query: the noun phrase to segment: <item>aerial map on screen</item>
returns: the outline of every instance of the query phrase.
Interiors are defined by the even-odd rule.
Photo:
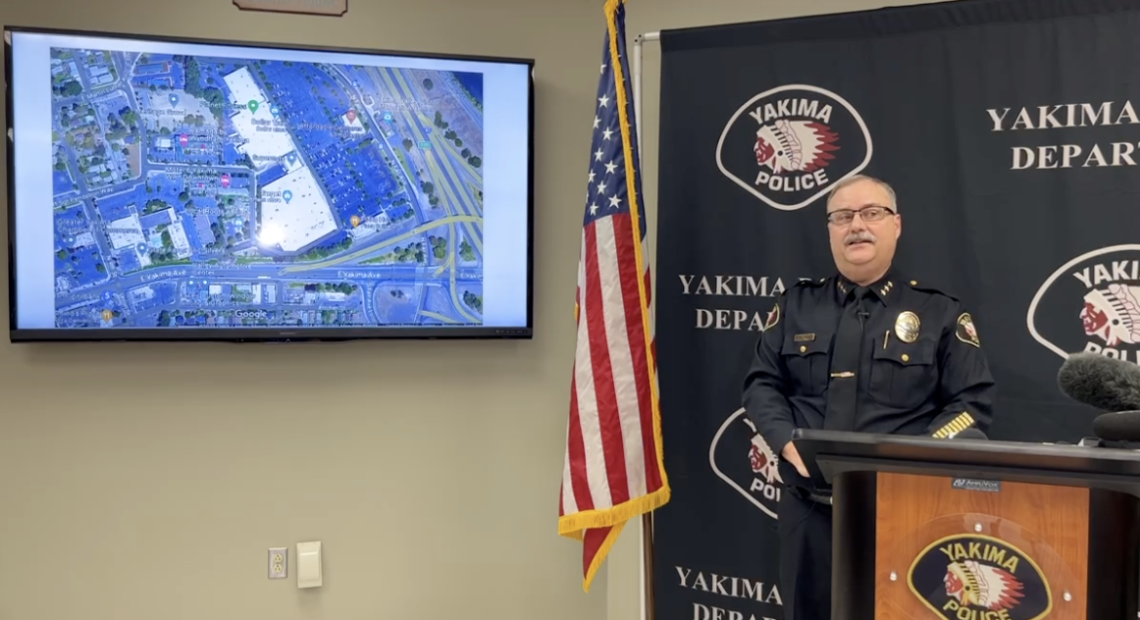
[[[409,69],[53,48],[51,53],[56,327],[325,327],[481,324],[483,307],[483,82],[481,74]]]

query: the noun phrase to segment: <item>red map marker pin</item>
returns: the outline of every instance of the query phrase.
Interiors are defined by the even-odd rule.
[[[183,134],[179,136],[179,141],[181,145],[181,146],[185,147],[188,143],[188,135],[184,134]]]
[[[230,178],[228,174],[222,174],[220,181],[223,188],[227,188],[230,184]]]
[[[355,121],[357,114],[355,110],[353,109],[349,109],[351,110],[348,110],[346,115],[350,123]]]

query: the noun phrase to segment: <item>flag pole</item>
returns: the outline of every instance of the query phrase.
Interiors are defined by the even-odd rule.
[[[640,610],[642,620],[655,620],[654,587],[654,529],[653,512],[641,515],[641,547],[642,563],[640,572],[642,592]],[[660,31],[638,34],[634,39],[631,63],[631,84],[638,152],[643,153],[642,113],[643,47],[645,41],[660,41]],[[647,251],[650,242],[647,238]]]
[[[642,86],[643,46],[645,41],[659,41],[661,35],[660,31],[638,34],[634,39],[631,66],[632,77],[631,84],[635,118],[635,126],[638,138],[637,143],[638,151],[642,152],[643,141],[642,134]]]
[[[642,514],[642,534],[643,562],[642,566],[643,586],[642,599],[643,597],[642,615],[645,620],[655,620],[655,608],[653,595],[654,573],[653,522],[652,513]]]

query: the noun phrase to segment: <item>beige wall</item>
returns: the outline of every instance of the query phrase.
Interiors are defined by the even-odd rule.
[[[602,24],[599,0],[425,0],[417,5],[393,0],[351,0],[351,13],[340,19],[240,13],[226,0],[5,0],[0,6],[0,23],[252,40],[536,57],[538,80],[536,337],[532,342],[398,342],[313,345],[106,345],[0,346],[0,620],[52,619],[115,620],[463,618],[637,619],[639,607],[638,527],[629,527],[589,596],[580,591],[580,548],[554,534],[573,341],[572,310],[583,178]],[[870,7],[863,1],[630,0],[628,32]],[[325,541],[326,587],[299,592],[292,581],[267,581],[264,549],[310,539]],[[658,47],[650,44],[645,59],[645,192],[654,222]],[[0,287],[0,322],[7,323],[6,287]]]
[[[2,23],[301,43],[536,57],[538,70],[537,337],[531,342],[384,342],[316,345],[136,344],[32,346],[0,344],[0,620],[275,620],[419,618],[503,618],[597,619],[605,617],[605,579],[591,595],[582,594],[579,545],[557,536],[556,523],[573,340],[574,285],[597,60],[597,3],[583,0],[423,0],[352,0],[349,16],[338,19],[241,13],[227,0],[4,0],[0,5]],[[298,591],[293,580],[266,580],[266,548],[320,538],[326,548],[326,586],[318,591]]]

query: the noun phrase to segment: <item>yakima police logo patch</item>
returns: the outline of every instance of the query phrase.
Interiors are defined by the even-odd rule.
[[[758,94],[738,109],[725,126],[717,146],[717,165],[724,175],[772,207],[782,210],[795,210],[805,207],[828,192],[831,185],[866,168],[872,157],[872,139],[864,121],[851,104],[836,94],[817,86],[795,84],[782,86]]]
[[[972,316],[968,313],[961,313],[956,322],[956,327],[955,334],[958,339],[963,342],[980,348],[980,340],[973,322]]]
[[[717,476],[772,519],[777,518],[777,506],[783,486],[778,469],[779,459],[758,432],[742,407],[731,414],[717,431],[710,447],[710,465]]]
[[[1037,620],[1045,617],[1052,611],[1052,596],[1048,583],[1039,566],[1019,549],[998,539],[979,535],[958,535],[941,539],[923,550],[912,563],[908,579],[910,590],[928,607],[945,620]]]
[[[1064,358],[1075,352],[1092,352],[1119,359],[1140,363],[1140,245],[1120,245],[1102,248],[1079,256],[1061,266],[1041,286],[1030,305],[1027,320],[1029,332],[1039,343]]]
[[[778,302],[773,305],[772,310],[768,314],[764,326],[765,331],[776,326],[780,319],[780,310]]]

